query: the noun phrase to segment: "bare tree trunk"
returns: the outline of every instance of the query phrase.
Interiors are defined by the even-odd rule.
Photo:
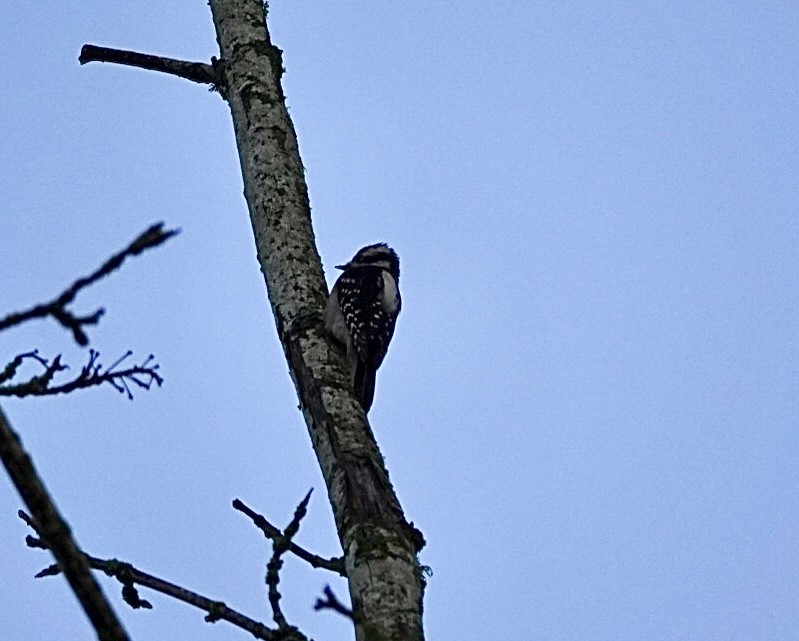
[[[345,559],[358,641],[421,641],[423,579],[416,555],[424,542],[421,534],[406,521],[365,416],[351,391],[340,353],[331,349],[322,325],[322,312],[327,291],[313,234],[307,191],[295,133],[287,112],[280,82],[282,70],[281,51],[272,45],[265,23],[264,6],[259,0],[209,0],[222,59],[220,88],[232,112],[247,201],[258,253],[278,331],[296,388],[313,445],[326,482]]]

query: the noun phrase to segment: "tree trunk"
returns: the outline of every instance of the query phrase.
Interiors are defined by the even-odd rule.
[[[260,263],[281,342],[289,364],[309,433],[326,483],[344,555],[358,641],[422,641],[422,577],[416,554],[424,543],[420,533],[406,521],[365,416],[350,387],[341,354],[329,344],[322,325],[322,312],[327,291],[313,234],[307,191],[295,133],[287,112],[280,82],[282,71],[281,51],[272,45],[265,23],[264,5],[258,0],[209,0],[222,59],[222,91],[232,113],[244,184]]]

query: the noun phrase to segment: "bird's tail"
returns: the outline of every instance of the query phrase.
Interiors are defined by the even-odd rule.
[[[376,372],[373,368],[359,361],[355,368],[353,379],[353,384],[355,393],[366,414],[370,410],[374,396]]]

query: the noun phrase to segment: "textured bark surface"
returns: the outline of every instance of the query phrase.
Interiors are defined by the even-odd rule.
[[[341,355],[330,347],[322,325],[322,313],[327,291],[312,230],[308,197],[295,132],[287,113],[280,83],[282,64],[279,50],[271,45],[265,23],[263,5],[257,0],[210,0],[222,61],[222,91],[232,112],[244,183],[261,268],[264,274],[278,332],[301,403],[308,430],[326,482],[344,555],[356,624],[356,637],[361,641],[416,641],[422,639],[422,577],[416,554],[423,543],[420,533],[406,522],[366,419],[350,388]]]

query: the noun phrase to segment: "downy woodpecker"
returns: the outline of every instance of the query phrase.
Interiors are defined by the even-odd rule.
[[[329,333],[346,348],[352,383],[355,393],[365,412],[369,412],[374,396],[376,372],[385,357],[401,307],[401,299],[398,286],[399,276],[399,259],[396,253],[384,243],[364,247],[347,263],[336,267],[343,271],[333,287],[327,302],[324,314],[324,323]]]

